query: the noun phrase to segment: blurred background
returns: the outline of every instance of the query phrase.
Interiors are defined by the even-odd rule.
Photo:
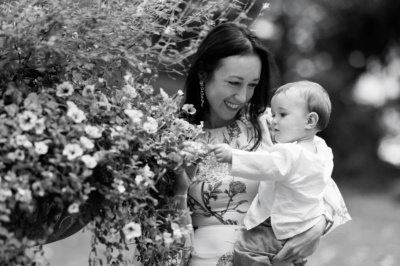
[[[304,79],[318,82],[330,93],[333,109],[330,125],[320,134],[333,149],[335,165],[333,176],[343,194],[353,221],[339,228],[324,238],[315,254],[309,258],[308,266],[400,266],[400,6],[400,0],[284,0],[266,1],[258,0],[251,10],[250,17],[262,12],[256,21],[248,21],[255,33],[265,41],[275,55],[284,83]],[[46,255],[51,265],[64,266],[88,265],[88,259],[90,251],[90,232],[77,234],[67,239],[45,246]],[[182,88],[185,76],[161,74],[154,84],[155,89],[162,87],[166,92],[173,93]]]

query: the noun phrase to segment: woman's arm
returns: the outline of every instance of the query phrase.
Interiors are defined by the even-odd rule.
[[[325,230],[326,226],[326,219],[321,219],[317,224],[308,230],[302,233],[291,238],[285,243],[283,247],[274,258],[274,261],[286,261],[290,262],[298,260],[300,261],[306,258],[315,252],[316,249]]]

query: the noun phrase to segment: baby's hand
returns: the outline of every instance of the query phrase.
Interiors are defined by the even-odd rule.
[[[232,163],[232,148],[227,144],[216,144],[214,145],[209,145],[209,151],[214,153],[218,162],[223,163]]]

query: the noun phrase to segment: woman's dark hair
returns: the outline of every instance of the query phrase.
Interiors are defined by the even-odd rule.
[[[200,87],[200,80],[199,75],[206,82],[210,79],[212,74],[219,66],[222,59],[232,56],[242,56],[252,54],[258,55],[262,64],[260,79],[252,97],[244,111],[250,122],[254,126],[256,141],[251,150],[257,149],[262,139],[261,129],[257,118],[265,111],[269,100],[269,93],[272,88],[279,86],[279,72],[272,55],[259,38],[254,35],[245,25],[230,23],[224,23],[212,29],[204,39],[200,45],[197,52],[192,60],[191,64],[185,84],[185,99],[184,104],[193,104],[197,111],[195,117],[190,122],[197,124],[204,120],[205,116],[209,111],[209,106],[208,101],[204,101],[204,106],[201,108]]]

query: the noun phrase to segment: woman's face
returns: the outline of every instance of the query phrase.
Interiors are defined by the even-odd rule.
[[[205,85],[205,93],[210,109],[208,116],[205,122],[205,128],[216,128],[229,125],[234,119],[239,110],[244,107],[254,94],[254,90],[260,79],[261,69],[262,66],[260,58],[254,54],[250,54],[248,55],[227,57],[221,60],[219,66],[212,74],[210,79]]]

